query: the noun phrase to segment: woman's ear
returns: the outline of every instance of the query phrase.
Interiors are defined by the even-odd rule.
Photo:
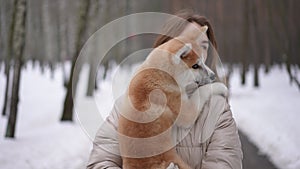
[[[174,64],[179,64],[182,58],[183,58],[192,50],[192,46],[191,43],[185,43],[185,45],[178,50],[172,58]]]

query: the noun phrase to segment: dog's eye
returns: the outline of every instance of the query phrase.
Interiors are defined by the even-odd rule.
[[[199,69],[201,67],[197,64],[195,64],[191,67],[194,69]]]
[[[183,53],[182,53],[180,57],[181,59],[187,56],[187,54],[189,53],[185,52]]]

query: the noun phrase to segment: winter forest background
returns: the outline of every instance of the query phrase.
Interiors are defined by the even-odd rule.
[[[91,35],[103,26],[112,21],[123,16],[140,12],[160,12],[173,14],[183,9],[191,9],[198,13],[207,17],[212,22],[218,45],[218,52],[226,72],[226,77],[230,91],[233,112],[240,130],[246,134],[259,148],[261,152],[265,154],[280,168],[295,168],[300,167],[300,153],[295,151],[293,146],[300,142],[300,133],[296,123],[300,116],[299,112],[300,90],[300,31],[300,23],[297,18],[300,14],[300,0],[190,0],[186,1],[174,0],[121,0],[0,0],[0,108],[2,115],[0,119],[0,168],[64,168],[79,168],[85,165],[90,150],[91,142],[81,130],[79,124],[74,115],[74,106],[72,96],[72,87],[85,83],[84,88],[78,89],[78,94],[83,93],[84,97],[91,98],[97,97],[101,111],[109,112],[111,104],[107,99],[111,97],[111,89],[106,86],[112,82],[111,76],[115,65],[119,64],[127,56],[135,51],[151,47],[157,35],[151,34],[132,36],[122,41],[112,48],[99,66],[94,58],[87,58],[81,66],[80,70],[85,73],[85,78],[73,77],[75,62],[84,44]],[[101,52],[101,44],[97,44],[88,50],[95,53]],[[134,26],[129,24],[117,29],[124,30]],[[274,151],[274,147],[286,145],[290,146]],[[278,123],[283,124],[278,129]],[[88,107],[81,107],[88,110]]]

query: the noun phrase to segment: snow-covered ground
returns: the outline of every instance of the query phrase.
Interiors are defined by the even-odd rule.
[[[6,130],[7,118],[0,117],[0,169],[14,169],[18,168],[29,169],[71,169],[84,168],[90,151],[91,143],[77,122],[73,123],[68,122],[60,123],[59,120],[61,116],[63,101],[65,95],[65,91],[63,87],[63,78],[61,69],[57,69],[54,73],[53,79],[51,79],[51,73],[47,69],[43,75],[38,68],[33,69],[30,63],[25,71],[23,71],[21,80],[20,97],[19,110],[17,118],[16,135],[16,139],[15,140],[3,138]],[[2,111],[5,82],[3,71],[1,71],[0,78],[0,106]]]
[[[60,123],[59,120],[61,113],[62,105],[65,93],[63,86],[61,69],[57,69],[54,73],[54,78],[50,79],[50,73],[47,69],[43,75],[39,70],[28,65],[27,69],[23,71],[21,82],[21,97],[17,122],[16,139],[14,140],[4,138],[6,126],[6,118],[0,117],[0,168],[9,169],[21,168],[26,169],[57,169],[64,168],[71,169],[84,168],[92,145],[91,141],[102,120],[108,113],[112,106],[113,101],[112,90],[112,83],[117,85],[113,85],[113,91],[119,91],[114,87],[119,86],[123,88],[126,86],[125,78],[130,70],[126,69],[119,72],[119,77],[117,83],[113,77],[113,73],[109,73],[108,79],[100,83],[100,88],[92,99],[84,97],[87,79],[86,75],[80,78],[78,97],[75,108],[77,116],[80,120],[73,123]],[[258,146],[261,152],[267,154],[277,166],[283,169],[296,169],[300,168],[300,152],[297,146],[300,142],[300,129],[297,124],[300,117],[300,92],[294,85],[290,85],[286,72],[275,66],[268,75],[260,73],[261,88],[256,89],[252,87],[252,74],[249,73],[247,86],[241,86],[239,82],[239,76],[238,71],[235,71],[231,80],[231,104],[233,112],[239,128]],[[2,109],[5,81],[2,69],[0,72],[0,107]],[[87,73],[87,69],[84,68],[83,74]]]
[[[253,73],[250,72],[247,77],[247,86],[240,86],[240,80],[237,69],[231,80],[231,107],[239,129],[247,135],[254,144],[258,146],[259,150],[270,157],[272,162],[280,168],[283,169],[300,169],[300,153],[299,149],[300,141],[300,129],[299,125],[300,113],[300,91],[294,84],[290,86],[288,75],[284,66],[282,67],[284,68],[274,67],[269,74],[264,74],[262,69],[260,72],[260,89],[253,88]]]

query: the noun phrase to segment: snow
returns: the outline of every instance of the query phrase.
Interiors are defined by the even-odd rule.
[[[298,146],[300,142],[300,128],[298,124],[300,116],[300,91],[294,84],[290,86],[288,75],[283,65],[284,68],[274,67],[269,74],[263,73],[263,70],[260,70],[260,88],[253,88],[253,74],[251,71],[247,77],[247,86],[240,86],[240,79],[238,75],[238,70],[235,70],[234,74],[231,80],[231,106],[235,119],[240,130],[247,135],[252,142],[257,145],[261,153],[265,154],[270,157],[271,161],[281,169],[300,169],[300,150]]]
[[[133,71],[127,68],[122,70],[114,68],[108,72],[108,77],[105,81],[100,80],[99,89],[93,98],[89,98],[85,97],[88,68],[84,67],[80,79],[75,106],[76,118],[75,122],[71,123],[66,122],[62,123],[59,121],[61,114],[63,101],[65,94],[65,90],[63,86],[63,76],[60,66],[55,71],[52,79],[51,74],[47,68],[43,75],[38,68],[33,68],[30,62],[22,74],[20,96],[21,96],[18,115],[16,133],[16,139],[7,139],[4,137],[7,121],[5,117],[0,117],[0,168],[9,169],[21,168],[28,169],[53,169],[68,168],[73,169],[84,168],[88,159],[92,144],[92,140],[97,130],[111,109],[114,100],[122,91],[128,82],[128,74]],[[275,66],[268,75],[260,71],[260,82],[261,86],[257,89],[252,87],[252,72],[248,73],[246,86],[240,86],[239,72],[235,68],[231,81],[231,93],[230,104],[239,129],[247,135],[253,143],[257,145],[261,153],[266,154],[280,169],[296,169],[300,168],[300,152],[297,146],[300,142],[300,129],[297,124],[300,116],[300,93],[296,86],[289,84],[289,80],[285,70]],[[3,73],[0,69],[0,108],[2,108],[5,83],[5,79]]]
[[[20,99],[16,130],[16,140],[4,138],[7,122],[7,118],[1,117],[0,120],[0,148],[1,152],[0,157],[0,168],[7,169],[23,168],[24,169],[63,169],[70,168],[74,169],[79,168],[83,168],[86,163],[90,150],[91,142],[81,129],[77,122],[73,123],[68,122],[60,123],[59,121],[62,110],[62,105],[65,94],[65,91],[63,85],[63,77],[60,69],[55,70],[53,79],[52,80],[50,71],[46,69],[44,74],[41,73],[38,68],[33,68],[29,63],[27,69],[23,71],[21,78]],[[3,100],[5,79],[3,75],[3,71],[1,71],[0,78],[0,106],[2,111]]]

